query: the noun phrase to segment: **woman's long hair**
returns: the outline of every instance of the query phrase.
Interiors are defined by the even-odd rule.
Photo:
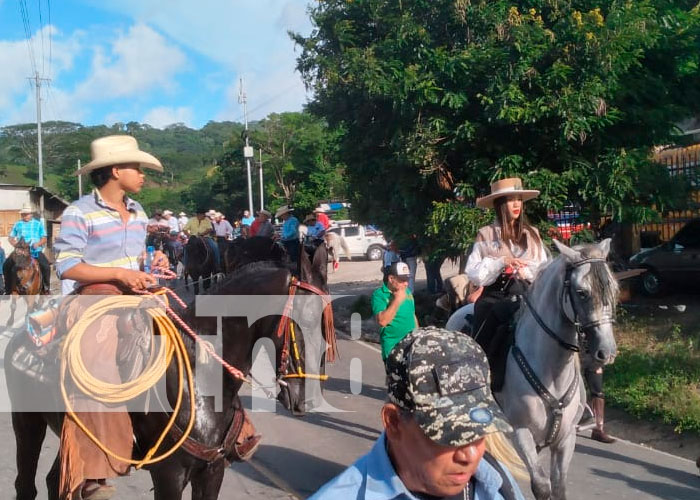
[[[531,236],[535,236],[536,234],[529,222],[525,214],[523,201],[520,215],[516,220],[512,228],[508,221],[507,197],[503,196],[494,200],[494,208],[497,220],[501,228],[501,234],[502,240],[506,243],[512,243],[526,249],[528,242],[526,232],[530,232]]]
[[[508,470],[516,479],[523,480],[529,480],[530,476],[525,466],[520,457],[515,450],[508,437],[502,432],[495,432],[485,436],[485,444],[487,452],[505,466]]]

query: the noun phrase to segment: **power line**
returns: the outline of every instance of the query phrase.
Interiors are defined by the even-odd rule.
[[[49,38],[49,75],[48,73],[49,79],[52,75],[52,29],[50,29],[48,34]],[[47,0],[48,18],[48,24],[50,28],[52,28],[51,21],[51,5],[50,0]]]
[[[19,6],[21,15],[28,49],[29,57],[32,68],[32,71],[35,75],[37,72],[36,61],[33,48],[32,41],[32,36],[30,23],[26,0],[19,0]]]
[[[42,12],[42,0],[37,0],[38,4],[39,21],[39,25],[40,25],[39,29],[41,40],[41,55],[42,61],[41,59],[42,69],[42,76],[45,75],[45,62],[46,56],[45,58],[44,28]]]

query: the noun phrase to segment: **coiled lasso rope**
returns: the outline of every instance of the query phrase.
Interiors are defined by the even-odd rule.
[[[148,364],[141,374],[133,380],[120,384],[107,383],[92,376],[84,364],[81,352],[81,340],[90,325],[104,315],[116,309],[137,308],[142,306],[144,300],[154,300],[153,296],[142,296],[120,295],[107,297],[88,308],[67,334],[62,349],[60,384],[61,393],[66,407],[66,411],[76,424],[102,452],[120,461],[134,465],[137,469],[163,460],[176,452],[188,437],[193,427],[195,419],[194,383],[191,364],[183,340],[174,324],[160,306],[145,309],[158,327],[162,338],[158,352],[151,354]],[[130,457],[121,457],[105,446],[85,425],[72,408],[65,385],[67,372],[80,391],[95,400],[107,404],[119,404],[124,403],[146,392],[158,382],[165,373],[174,355],[176,359],[178,371],[178,383],[177,398],[174,410],[166,426],[156,442],[142,460],[135,460]],[[186,375],[190,396],[190,409],[188,423],[182,435],[170,449],[158,456],[154,456],[173,426],[182,404],[183,394],[182,380],[184,371]]]

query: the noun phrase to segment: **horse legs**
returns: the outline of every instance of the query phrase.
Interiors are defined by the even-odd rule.
[[[539,459],[539,455],[537,449],[534,439],[530,431],[526,428],[517,428],[513,435],[513,442],[525,464],[531,476],[531,488],[536,500],[549,500],[551,496],[551,487],[549,477],[542,464]]]
[[[16,496],[17,500],[32,500],[36,498],[37,494],[35,479],[39,457],[46,432],[47,425],[41,413],[29,412],[12,412],[12,424],[16,441],[16,460],[17,474],[15,482]]]
[[[46,482],[49,500],[59,500],[60,471],[60,454],[57,454],[53,464],[49,472],[46,477]]]
[[[217,500],[222,483],[225,470],[224,463],[221,459],[216,464],[208,465],[192,477],[192,500]]]
[[[190,470],[177,463],[171,464],[169,460],[160,463],[149,470],[154,487],[154,500],[182,500],[183,491],[190,480]]]
[[[562,439],[556,448],[551,448],[551,473],[552,499],[557,500],[566,500],[566,483],[568,468],[574,453],[576,438],[573,426],[568,435]]]

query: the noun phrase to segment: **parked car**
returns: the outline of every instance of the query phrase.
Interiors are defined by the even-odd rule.
[[[642,291],[648,295],[657,295],[666,290],[700,283],[700,219],[693,219],[684,226],[667,242],[653,248],[642,251],[631,257],[629,262],[631,267],[642,268],[648,270],[641,277]]]
[[[372,261],[382,260],[387,243],[381,232],[371,226],[366,226],[346,221],[339,221],[332,226],[328,231],[337,233],[344,238],[349,248],[352,257],[364,257]]]

